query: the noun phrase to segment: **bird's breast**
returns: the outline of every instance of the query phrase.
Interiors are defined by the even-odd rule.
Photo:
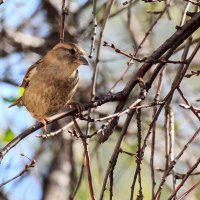
[[[58,79],[54,77],[39,77],[38,76],[36,80],[31,80],[30,83],[29,87],[26,88],[24,92],[23,99],[23,103],[29,111],[33,116],[37,116],[39,118],[47,117],[51,116],[55,114],[69,101],[70,101],[76,90],[77,85],[78,81],[78,72],[73,76],[67,77],[63,79]]]

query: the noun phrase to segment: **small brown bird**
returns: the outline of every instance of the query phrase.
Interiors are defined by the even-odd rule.
[[[22,83],[20,87],[24,87],[24,94],[14,103],[10,107],[17,105],[20,106],[25,106],[32,116],[44,124],[44,128],[46,131],[46,124],[47,118],[55,114],[62,108],[69,103],[76,90],[77,84],[79,79],[78,76],[78,72],[77,68],[81,65],[88,65],[87,59],[85,58],[86,54],[84,50],[76,44],[72,43],[59,43],[51,50],[41,59],[31,66],[26,73]]]

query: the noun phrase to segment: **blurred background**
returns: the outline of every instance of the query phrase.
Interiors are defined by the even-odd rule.
[[[116,53],[115,49],[103,46],[103,40],[128,54],[136,53],[139,58],[147,57],[176,31],[175,27],[181,25],[185,10],[193,12],[197,9],[195,5],[186,1],[176,0],[156,2],[137,0],[124,1],[120,0],[113,1],[109,14],[107,8],[110,1],[96,0],[97,1],[72,0],[66,1],[68,14],[66,15],[65,28],[65,41],[76,41],[90,54],[91,44],[94,37],[94,49],[93,54],[89,60],[91,66],[80,66],[79,71],[79,87],[74,99],[82,103],[90,101],[92,93],[92,79],[97,57],[99,61],[96,86],[96,97],[108,94],[110,90],[114,93],[122,90],[128,81],[142,64],[138,62],[132,63],[124,77],[113,87],[127,68],[130,59],[123,55]],[[35,120],[29,114],[24,107],[15,107],[8,109],[9,105],[22,95],[22,91],[19,87],[28,68],[42,56],[59,41],[62,1],[50,0],[6,0],[0,6],[0,143],[1,149],[16,136],[34,124]],[[56,135],[45,139],[36,137],[40,130],[26,137],[5,156],[0,165],[0,184],[21,172],[30,159],[36,159],[35,167],[23,175],[2,187],[0,191],[0,199],[17,200],[56,200],[72,199],[83,200],[90,199],[86,167],[83,161],[84,151],[81,140],[71,135],[67,129]],[[97,135],[88,140],[94,193],[98,200],[107,167],[114,148],[124,124],[126,115],[122,115],[112,136],[104,143],[99,145]],[[199,127],[199,120],[191,111],[182,108],[178,105],[185,102],[176,91],[173,97],[172,104],[174,119],[174,150],[175,157]],[[114,170],[113,199],[118,200],[125,200],[130,198],[131,186],[136,166],[136,157],[122,152],[119,156]],[[165,167],[165,115],[163,110],[157,122],[154,159],[156,188],[159,184]],[[198,136],[175,165],[175,173],[185,174],[199,157],[199,150],[200,140]],[[200,84],[199,75],[188,78],[184,77],[180,87],[192,106],[199,107],[200,95]],[[151,140],[149,140],[142,163],[141,176],[144,199],[152,199],[150,159],[151,149]],[[134,154],[138,151],[137,129],[136,118],[134,115],[121,145],[122,150]],[[161,101],[170,89],[178,68],[178,64],[166,64],[160,96]],[[112,101],[92,111],[91,118],[97,118],[104,117],[114,113],[117,103]],[[152,119],[153,107],[142,109],[142,136],[144,139]],[[161,199],[167,199],[173,191],[172,178],[169,176],[162,192]],[[70,118],[65,118],[48,126],[49,132],[54,132],[70,122]],[[148,104],[153,102],[158,84],[158,76],[143,104]],[[191,176],[180,191],[181,195],[200,179],[198,172],[196,176]],[[191,64],[188,72],[200,70],[200,57],[196,55]],[[90,124],[89,134],[95,133],[106,122],[102,121]],[[137,87],[131,94],[126,106],[132,104],[140,91]],[[183,51],[183,45],[172,55],[171,60],[179,60]],[[200,190],[196,189],[189,194],[189,199],[200,199]],[[200,35],[199,29],[193,36],[194,41],[188,53],[191,53]],[[87,121],[77,120],[83,133],[87,130]],[[96,16],[97,26],[94,30],[94,23],[93,6],[96,2]],[[108,185],[105,191],[104,199],[111,199]],[[137,199],[138,184],[136,183],[134,199]],[[141,48],[137,48],[145,36],[147,37]],[[97,50],[100,46],[99,59],[97,55]],[[196,167],[195,173],[200,171],[200,167]],[[152,71],[148,71],[146,78],[150,75]],[[176,185],[182,180],[177,179]],[[107,13],[109,17],[105,20]],[[152,30],[148,32],[151,26]]]

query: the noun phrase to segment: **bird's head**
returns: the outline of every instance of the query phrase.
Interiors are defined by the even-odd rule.
[[[66,62],[72,65],[74,65],[78,67],[80,65],[88,65],[88,62],[86,58],[86,53],[81,47],[76,44],[72,43],[58,43],[53,49],[54,52],[58,60]]]
[[[54,73],[55,71],[54,76],[62,77],[64,78],[70,75],[75,72],[80,65],[88,65],[88,62],[86,58],[86,53],[79,45],[72,43],[58,43],[57,45],[53,47],[53,49],[48,52],[44,58],[44,63],[46,63],[47,64],[43,65],[47,67],[47,72],[52,73],[52,70]]]

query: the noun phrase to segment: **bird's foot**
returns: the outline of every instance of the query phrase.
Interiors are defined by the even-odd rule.
[[[85,109],[84,105],[78,102],[70,102],[66,104],[66,107],[72,108],[76,108],[78,111],[78,115],[82,116],[81,115],[81,111],[82,113]]]
[[[48,119],[46,118],[41,119],[40,121],[43,125],[43,133],[47,132],[47,128],[46,125],[48,121]]]

